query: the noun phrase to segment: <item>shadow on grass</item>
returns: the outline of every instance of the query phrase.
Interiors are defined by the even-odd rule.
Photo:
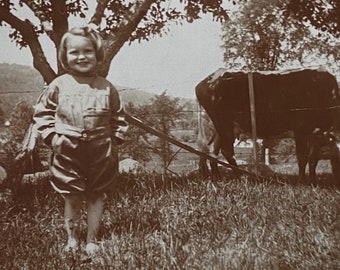
[[[264,167],[259,171],[263,176],[266,172],[266,177],[260,180],[255,177],[241,176],[242,185],[238,185],[236,175],[230,170],[222,171],[223,177],[215,180],[217,184],[211,179],[202,177],[196,172],[181,176],[164,176],[157,174],[131,174],[125,173],[118,176],[116,182],[107,196],[103,221],[99,237],[108,243],[112,243],[113,235],[118,239],[125,237],[120,247],[124,248],[124,242],[129,249],[135,242],[136,253],[141,247],[139,245],[146,235],[153,235],[152,232],[159,231],[165,234],[164,227],[164,213],[160,212],[162,202],[167,199],[167,208],[171,210],[172,204],[178,203],[182,199],[187,202],[187,198],[195,200],[197,208],[197,221],[206,222],[207,214],[214,205],[205,204],[211,196],[223,196],[229,198],[238,198],[240,193],[249,204],[252,191],[258,190],[258,194],[255,198],[263,196],[262,189],[255,184],[265,181],[271,185],[311,185],[307,183],[300,183],[296,175],[286,175],[274,173]],[[53,191],[47,178],[37,182],[23,183],[19,179],[12,181],[10,185],[0,191],[11,189],[7,199],[0,201],[0,220],[4,232],[0,238],[0,248],[3,252],[0,259],[6,259],[3,269],[21,269],[26,263],[30,266],[42,265],[47,269],[87,269],[91,269],[91,262],[85,266],[80,254],[65,260],[59,257],[60,248],[64,243],[66,238],[63,228],[62,222],[63,201],[61,196]],[[179,230],[174,231],[173,237],[181,243],[186,241],[192,231],[188,228],[183,228],[183,232]],[[332,187],[330,174],[318,175],[319,182],[326,188]],[[216,224],[217,217],[212,216],[213,222],[200,226],[208,231]],[[86,227],[82,225],[80,237],[85,240]],[[224,224],[229,224],[233,217],[226,214],[223,220],[229,220]],[[256,183],[249,185],[245,181],[250,181]],[[223,188],[213,189],[220,184]],[[81,222],[86,222],[84,214]],[[197,193],[204,196],[199,196],[203,201],[198,198]],[[250,188],[242,191],[242,187]],[[231,197],[225,195],[232,193]],[[250,171],[250,167],[244,168]],[[205,207],[203,212],[201,207]]]
[[[189,175],[192,178],[197,179],[217,181],[228,181],[232,180],[237,179],[241,180],[245,178],[249,181],[256,183],[268,183],[282,185],[303,186],[317,186],[321,188],[340,188],[340,179],[335,179],[331,173],[322,173],[317,175],[317,183],[312,183],[307,175],[305,179],[301,179],[297,174],[288,174],[281,172],[276,172],[272,170],[268,165],[260,164],[256,167],[250,163],[246,165],[239,165],[239,167],[242,171],[236,173],[230,169],[222,167],[219,168],[221,177],[218,179],[211,177],[205,178],[200,175],[198,171],[191,172]],[[249,174],[241,172],[246,170]]]
[[[187,187],[193,189],[195,185],[203,182],[210,183],[220,183],[238,180],[239,181],[248,181],[252,183],[266,183],[272,185],[312,186],[307,177],[305,181],[301,181],[297,175],[289,175],[281,173],[275,173],[267,166],[262,165],[257,168],[257,172],[261,177],[246,175],[240,175],[239,179],[231,169],[221,168],[221,179],[206,178],[201,176],[197,170],[187,174],[179,176],[163,175],[156,173],[123,173],[118,175],[115,182],[107,194],[109,201],[118,201],[127,196],[133,204],[145,196],[154,197],[165,191],[182,190]],[[63,198],[53,190],[48,178],[23,183],[19,178],[6,181],[4,185],[0,185],[0,207],[7,210],[5,215],[7,219],[16,216],[30,212],[33,214],[39,211],[47,205],[51,205],[51,201],[63,211]],[[159,215],[150,211],[144,213],[143,220],[134,220],[131,223],[131,218],[119,218],[120,222],[127,220],[137,228],[130,228],[138,231],[138,225],[153,230],[159,228],[159,222],[155,217]],[[318,180],[317,185],[320,188],[332,189],[340,187],[340,181],[336,181],[330,173],[317,175]],[[104,231],[115,231],[120,234],[120,228],[129,228],[130,224],[116,224],[114,220],[107,223],[110,228]],[[239,166],[244,170],[255,173],[255,169],[253,165]],[[142,216],[136,215],[136,219]],[[111,210],[116,211],[114,206]],[[103,236],[106,233],[102,232]]]
[[[263,165],[258,165],[256,169],[254,165],[239,165],[240,169],[250,172],[251,174],[238,173],[238,177],[231,169],[220,167],[221,178],[203,177],[198,171],[193,171],[189,173],[181,175],[164,175],[157,173],[147,173],[143,172],[135,174],[131,173],[122,173],[116,176],[116,180],[108,192],[108,196],[119,197],[123,194],[128,194],[132,196],[137,196],[148,193],[152,194],[156,193],[160,190],[169,190],[180,189],[187,186],[193,182],[214,182],[238,180],[241,181],[244,179],[254,183],[268,183],[276,185],[309,186],[317,186],[321,188],[340,188],[340,179],[334,179],[333,175],[329,173],[325,173],[317,175],[317,183],[312,184],[307,176],[305,180],[301,180],[297,175],[280,173],[272,171],[269,166]],[[35,179],[31,179],[23,182],[21,178],[8,179],[0,185],[0,201],[5,201],[4,197],[8,196],[7,200],[25,209],[29,210],[35,208],[37,203],[42,206],[49,200],[49,195],[54,192],[49,182],[51,175],[47,173],[46,177]]]

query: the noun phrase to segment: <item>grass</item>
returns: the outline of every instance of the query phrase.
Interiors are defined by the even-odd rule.
[[[0,220],[1,227],[0,242],[0,269],[7,269],[340,269],[340,193],[337,187],[316,187],[300,184],[286,184],[286,180],[295,180],[289,176],[273,178],[268,182],[260,183],[244,177],[240,179],[226,179],[216,182],[202,179],[197,176],[175,177],[165,179],[158,175],[146,174],[135,176],[124,173],[113,192],[105,198],[105,209],[100,236],[102,249],[98,257],[91,260],[82,251],[66,256],[61,256],[61,250],[66,238],[63,228],[63,202],[61,197],[52,190],[47,182],[27,186],[18,185],[10,192],[2,192]],[[80,229],[82,238],[85,238],[86,229],[85,214],[83,214]]]

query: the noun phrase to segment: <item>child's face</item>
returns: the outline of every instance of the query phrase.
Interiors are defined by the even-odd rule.
[[[97,64],[96,52],[91,40],[85,37],[81,36],[72,35],[67,39],[66,44],[66,55],[67,63],[70,69],[81,75],[92,73],[95,69]]]

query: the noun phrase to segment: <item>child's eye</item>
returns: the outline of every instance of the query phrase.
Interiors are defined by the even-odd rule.
[[[72,55],[77,54],[77,51],[75,50],[70,50],[69,49],[68,54],[74,54]]]
[[[86,48],[85,53],[93,53],[95,51],[92,49],[87,49]]]

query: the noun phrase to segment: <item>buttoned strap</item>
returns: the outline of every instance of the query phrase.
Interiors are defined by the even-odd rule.
[[[86,130],[85,129],[70,125],[67,124],[57,123],[56,122],[55,127],[56,133],[61,134],[72,137],[82,139],[80,140],[88,141],[101,138],[110,136],[112,135],[112,131],[110,126],[101,126],[94,129]]]

